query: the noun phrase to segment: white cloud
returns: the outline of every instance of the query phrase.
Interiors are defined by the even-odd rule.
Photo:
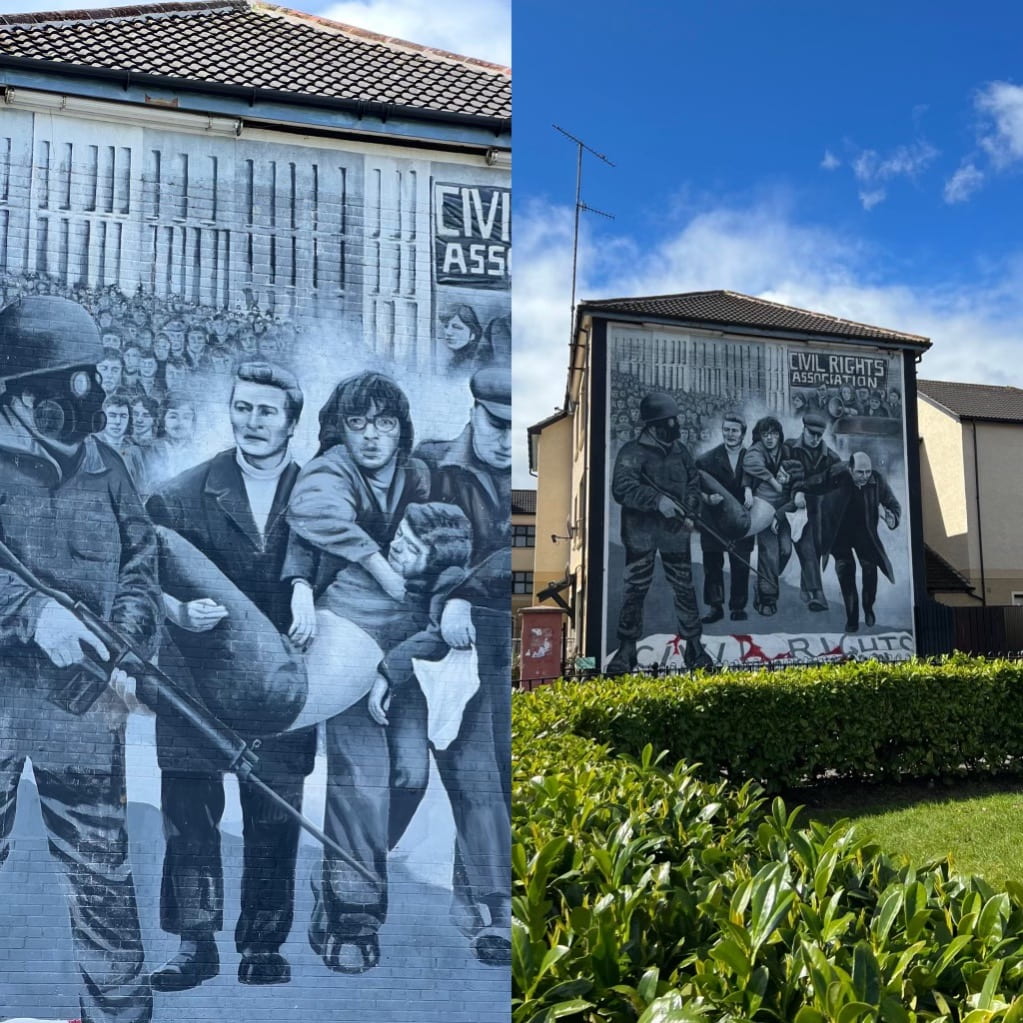
[[[333,3],[319,3],[315,12],[324,17],[409,41],[506,65],[511,63],[511,0],[446,0],[442,4],[425,0],[340,0]]]
[[[853,153],[850,164],[854,178],[860,185],[858,196],[864,209],[869,211],[887,198],[888,191],[884,184],[898,178],[916,179],[940,153],[927,140],[919,139],[912,143],[898,146],[884,156],[873,149],[859,149],[849,146]],[[822,167],[833,170],[840,162],[827,150]]]
[[[820,168],[827,170],[833,170],[837,168],[841,165],[841,160],[837,157],[827,148],[820,164]]]
[[[877,189],[862,190],[858,193],[861,204],[865,210],[869,211],[886,199],[887,194],[885,188],[875,188]]]
[[[593,244],[582,234],[579,297],[595,299],[623,295],[646,295],[724,288],[932,338],[934,345],[918,368],[922,377],[1023,386],[1023,367],[1018,356],[1023,335],[1023,258],[992,273],[986,281],[942,282],[927,286],[911,285],[884,274],[882,253],[858,238],[821,226],[801,224],[785,205],[766,203],[748,208],[713,207],[693,215],[679,232],[647,250],[623,236]],[[572,237],[570,208],[533,204],[518,214],[516,225],[518,249],[514,290],[514,429],[516,486],[528,486],[525,427],[546,417],[563,402],[567,372]]]
[[[980,140],[983,147],[990,156],[995,166],[1001,168],[1023,158],[1023,87],[1006,82],[991,82],[978,92],[975,102],[976,109],[985,119],[985,125]]]
[[[299,0],[284,6],[408,41],[506,65],[510,63],[511,41],[511,0],[445,0],[444,4],[425,0],[342,0],[332,3],[327,0]],[[0,15],[102,8],[127,4],[127,0],[0,0]]]
[[[980,170],[970,161],[965,161],[945,184],[943,194],[946,203],[953,204],[967,201],[981,186],[984,180],[984,173]]]

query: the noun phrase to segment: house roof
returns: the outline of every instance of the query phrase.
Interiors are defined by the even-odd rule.
[[[917,384],[918,392],[940,405],[961,419],[970,419],[1005,422],[1023,422],[1023,389],[1009,386],[1004,386],[918,379]]]
[[[256,0],[202,0],[198,2],[168,2],[102,9],[0,16],[0,56],[119,71],[230,86],[497,119],[511,118],[509,68],[399,40]]]
[[[536,515],[536,503],[537,493],[535,489],[519,489],[513,488],[511,492],[511,508],[512,514],[525,514]]]
[[[628,297],[583,302],[581,308],[585,311],[681,320],[687,323],[721,326],[739,325],[762,330],[803,333],[851,339],[888,342],[924,349],[931,345],[927,337],[892,330],[786,305],[727,290],[717,290],[644,297]]]
[[[961,592],[972,593],[975,588],[964,575],[942,556],[925,544],[924,548],[925,560],[925,578],[927,593],[952,592]]]

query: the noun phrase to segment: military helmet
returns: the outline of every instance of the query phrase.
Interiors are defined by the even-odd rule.
[[[640,421],[643,426],[647,426],[658,421],[680,416],[680,410],[676,401],[668,393],[655,391],[645,395],[640,402]]]
[[[0,380],[9,380],[37,374],[47,374],[67,368],[93,366],[102,358],[102,345],[99,329],[89,313],[80,305],[67,299],[46,295],[30,295],[21,298],[0,311]]]

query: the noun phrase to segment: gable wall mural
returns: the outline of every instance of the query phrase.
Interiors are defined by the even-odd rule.
[[[608,330],[608,438],[603,666],[612,675],[638,667],[689,668],[728,664],[755,666],[845,658],[904,659],[915,651],[901,354],[870,347],[716,337],[662,329],[611,325]]]
[[[239,139],[5,110],[0,123],[0,648],[7,681],[0,699],[0,1018],[128,1020],[500,1021],[509,1016],[510,312],[510,198],[508,174],[470,156],[251,133]]]

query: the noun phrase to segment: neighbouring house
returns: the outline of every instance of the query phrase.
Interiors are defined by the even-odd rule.
[[[920,440],[920,475],[924,537],[928,547],[949,569],[934,596],[942,603],[967,606],[1023,604],[1023,548],[1016,514],[1023,471],[1023,388],[923,379],[918,381],[917,415]]]

